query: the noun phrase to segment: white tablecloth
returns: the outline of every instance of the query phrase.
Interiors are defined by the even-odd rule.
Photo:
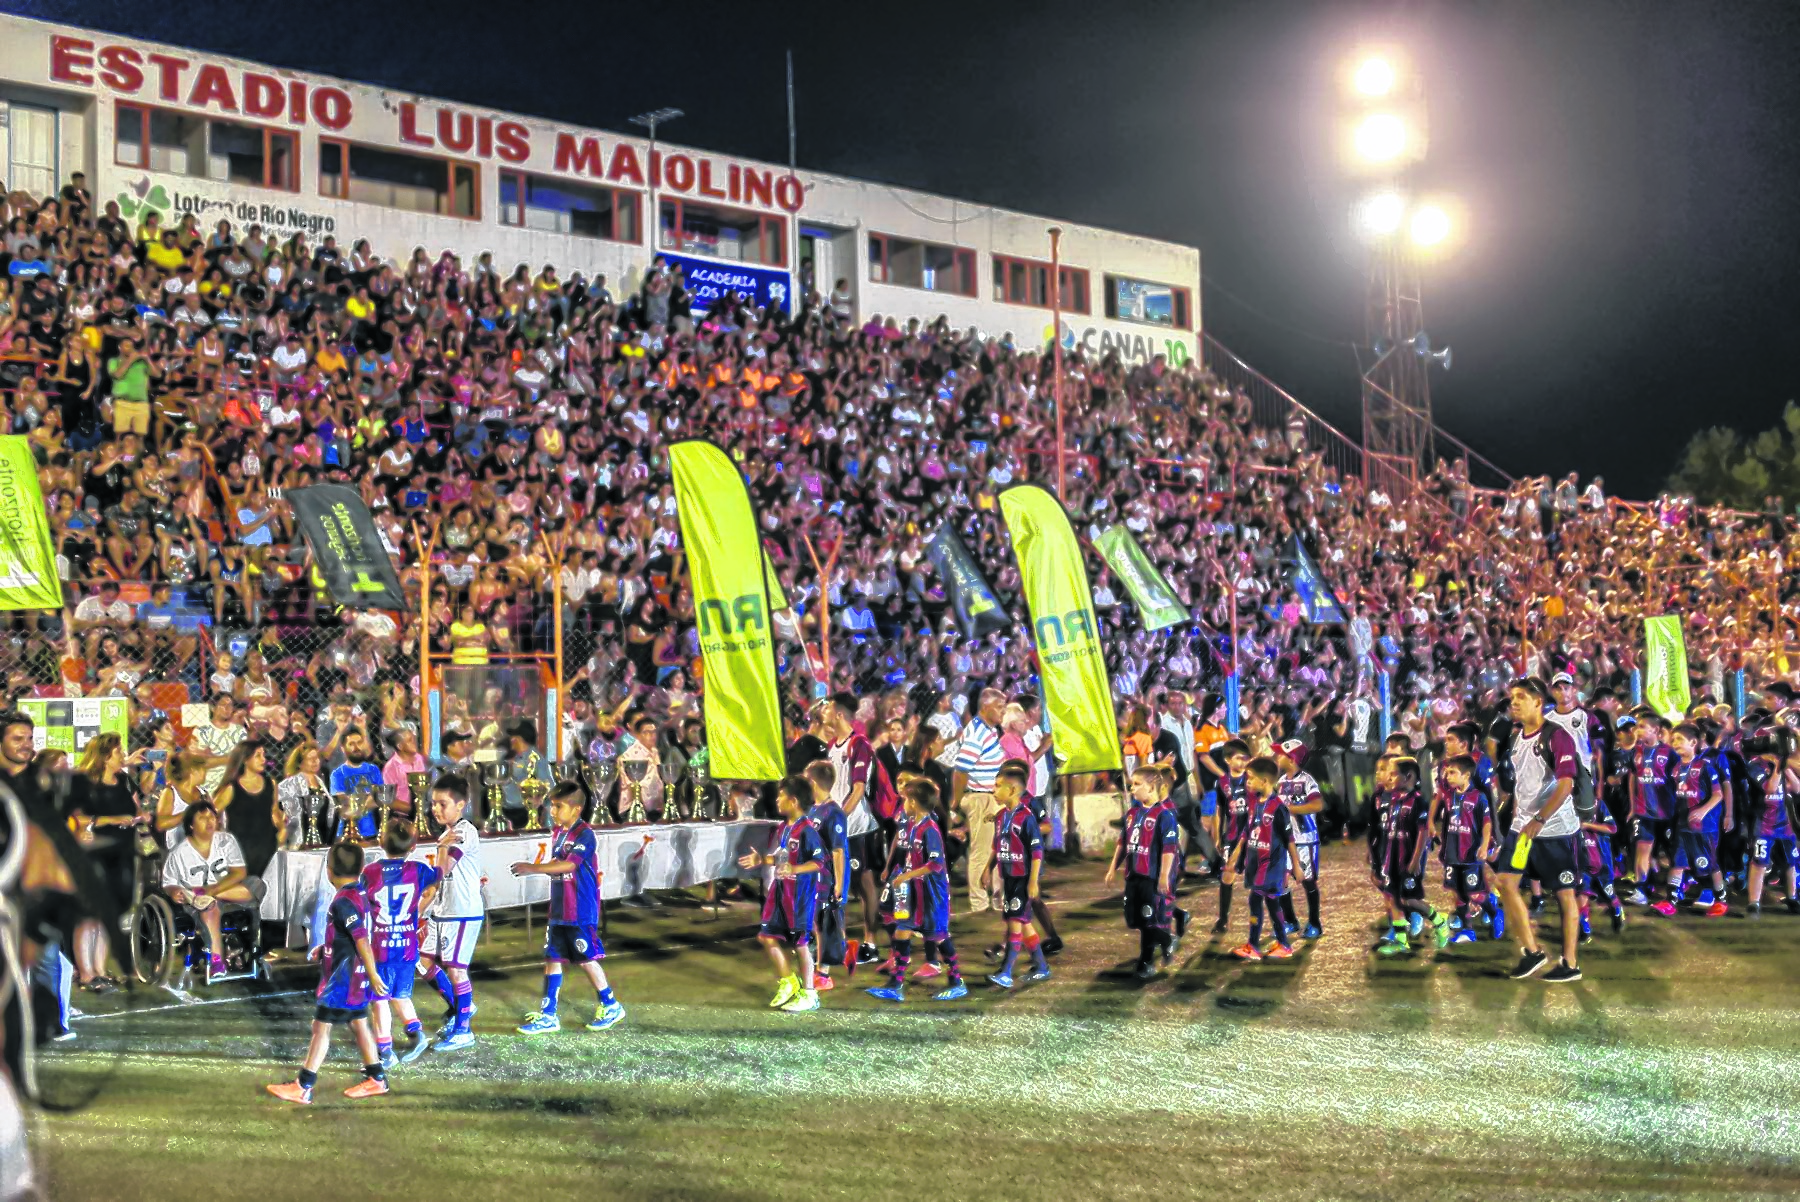
[[[597,828],[603,897],[614,900],[647,890],[680,888],[727,877],[761,878],[762,870],[740,870],[736,860],[750,850],[767,851],[777,823],[765,820],[708,823],[684,823]],[[519,861],[541,862],[550,860],[551,833],[543,831],[481,837],[479,847],[487,909],[493,910],[548,902],[550,878],[539,875],[513,877],[509,867]],[[330,894],[325,875],[326,848],[278,852],[268,867],[261,917],[304,928],[311,919],[322,889]],[[415,849],[412,858],[426,859],[436,854],[433,841]],[[365,849],[366,862],[382,858],[378,848]]]

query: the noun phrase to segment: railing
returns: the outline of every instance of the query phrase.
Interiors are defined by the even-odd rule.
[[[1274,431],[1293,431],[1299,433],[1307,446],[1320,455],[1325,466],[1335,470],[1340,478],[1359,477],[1364,474],[1364,452],[1360,445],[1239,358],[1209,333],[1202,331],[1201,353],[1204,367],[1220,382],[1249,398],[1252,407],[1251,420],[1255,424]]]

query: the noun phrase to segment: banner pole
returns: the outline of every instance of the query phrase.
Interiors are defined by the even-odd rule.
[[[563,620],[563,591],[561,577],[565,547],[559,546],[553,547],[548,535],[540,533],[547,557],[551,563],[553,588],[553,673],[556,684],[553,733],[550,745],[553,760],[560,762],[563,758],[563,661],[564,643]]]
[[[430,565],[439,529],[434,525],[429,541],[422,534],[418,524],[415,520],[411,525],[416,545],[420,552],[419,578],[420,584],[420,627],[418,637],[419,659],[419,694],[422,726],[425,725],[427,700],[431,694],[430,663]],[[426,728],[426,738],[420,741],[426,746],[428,755],[434,758],[439,755],[439,735],[434,725]]]

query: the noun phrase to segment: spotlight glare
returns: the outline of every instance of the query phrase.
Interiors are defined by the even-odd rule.
[[[1352,86],[1357,94],[1369,98],[1385,97],[1392,92],[1397,78],[1395,68],[1387,58],[1377,55],[1371,55],[1360,62],[1355,69],[1352,78]]]
[[[1435,203],[1427,203],[1418,207],[1412,214],[1409,231],[1411,239],[1415,245],[1424,248],[1439,246],[1447,240],[1452,232],[1452,222],[1449,212],[1442,206]]]
[[[1389,112],[1369,114],[1356,125],[1353,135],[1353,145],[1356,153],[1364,162],[1373,164],[1390,163],[1400,158],[1408,149],[1409,133],[1406,123],[1399,115]]]
[[[1398,192],[1389,190],[1375,193],[1364,198],[1356,207],[1354,214],[1356,228],[1364,236],[1370,238],[1383,238],[1392,236],[1401,228],[1405,215],[1406,201]]]

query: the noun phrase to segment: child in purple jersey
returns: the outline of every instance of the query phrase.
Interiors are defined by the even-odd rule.
[[[933,995],[933,1000],[946,1001],[968,996],[954,943],[949,933],[950,899],[944,843],[934,815],[940,798],[935,783],[923,777],[910,778],[902,788],[904,820],[895,843],[890,879],[884,894],[886,911],[893,921],[893,951],[889,985],[867,989],[868,994],[886,1001],[902,1002],[913,934],[918,932],[927,949],[939,955],[950,975],[948,987]]]
[[[1228,927],[1235,880],[1230,868],[1237,845],[1248,822],[1249,799],[1245,772],[1251,757],[1248,746],[1240,740],[1232,739],[1220,745],[1214,753],[1226,768],[1226,775],[1218,780],[1216,787],[1221,832],[1218,849],[1221,863],[1225,866],[1220,876],[1219,913],[1213,928],[1214,933],[1223,933]]]
[[[996,779],[994,794],[999,809],[995,818],[994,855],[979,885],[991,895],[999,893],[999,908],[1004,918],[1005,950],[1001,968],[988,979],[1005,990],[1014,987],[1013,972],[1022,947],[1028,949],[1032,959],[1031,980],[1047,980],[1051,974],[1033,923],[1031,903],[1037,899],[1042,861],[1042,839],[1038,821],[1029,803],[1030,768],[1017,760],[1004,763]]]
[[[740,868],[775,867],[765,900],[759,937],[778,973],[778,987],[770,1006],[789,1012],[805,1012],[819,1009],[818,990],[813,986],[814,966],[813,930],[816,922],[817,884],[824,865],[822,842],[808,815],[814,804],[814,788],[803,775],[787,776],[777,787],[777,806],[782,819],[769,852],[749,852],[738,860]],[[789,970],[788,949],[794,950],[798,970]]]
[[[1476,925],[1484,903],[1483,873],[1493,834],[1492,807],[1486,794],[1475,785],[1476,763],[1466,752],[1448,759],[1441,770],[1442,781],[1438,813],[1441,824],[1441,855],[1445,886],[1454,894],[1461,927],[1451,938],[1452,943],[1476,942]]]
[[[1622,902],[1618,894],[1614,877],[1613,840],[1617,832],[1616,822],[1605,805],[1599,804],[1591,815],[1582,820],[1577,839],[1577,860],[1580,873],[1580,924],[1582,943],[1592,942],[1591,901],[1597,898],[1607,905],[1614,933],[1621,934],[1625,925]]]
[[[1696,882],[1711,880],[1715,899],[1704,912],[1716,918],[1727,914],[1722,871],[1717,858],[1720,811],[1724,798],[1713,763],[1703,752],[1702,735],[1695,725],[1684,722],[1673,730],[1670,740],[1676,759],[1670,774],[1677,806],[1677,840],[1664,900],[1651,908],[1665,917],[1673,916],[1682,897],[1685,873],[1691,871]]]
[[[1173,811],[1163,804],[1164,770],[1150,767],[1135,770],[1129,778],[1132,804],[1125,817],[1121,837],[1104,881],[1110,887],[1122,866],[1125,870],[1123,905],[1127,928],[1139,932],[1140,950],[1134,974],[1142,981],[1156,976],[1159,952],[1165,964],[1172,962],[1175,950],[1175,887],[1180,875],[1180,828]]]
[[[1631,804],[1631,841],[1635,847],[1635,878],[1620,885],[1629,885],[1625,899],[1635,904],[1649,904],[1654,857],[1659,854],[1673,857],[1675,837],[1674,828],[1675,805],[1672,777],[1676,756],[1671,746],[1663,740],[1664,726],[1659,714],[1645,706],[1634,712],[1637,732],[1628,765],[1628,788]]]
[[[337,892],[327,911],[331,934],[312,955],[321,959],[321,976],[308,1050],[294,1081],[266,1085],[270,1095],[305,1106],[311,1103],[317,1075],[328,1054],[334,1024],[349,1023],[363,1061],[363,1079],[345,1091],[345,1096],[358,1099],[383,1095],[389,1090],[368,1016],[369,999],[386,998],[386,988],[381,979],[368,936],[367,902],[358,883],[363,863],[362,847],[346,842],[333,845],[327,856],[327,877]]]
[[[1377,952],[1387,957],[1411,950],[1408,915],[1419,914],[1430,927],[1437,948],[1449,944],[1448,916],[1434,907],[1424,895],[1424,871],[1430,844],[1430,807],[1421,790],[1421,773],[1417,761],[1409,757],[1396,757],[1392,767],[1395,785],[1387,809],[1384,838],[1387,851],[1384,874],[1390,929],[1377,946]]]
[[[626,1010],[616,1000],[600,962],[606,954],[599,934],[602,874],[595,832],[583,819],[586,797],[581,784],[567,780],[556,786],[549,799],[553,824],[550,861],[516,863],[510,867],[515,878],[537,875],[552,878],[544,958],[544,986],[542,1007],[517,1028],[520,1034],[538,1034],[559,1030],[558,1001],[565,963],[576,962],[597,993],[596,1018],[586,1026],[589,1031],[607,1030],[623,1019]]]
[[[1247,887],[1250,922],[1248,940],[1231,954],[1242,960],[1259,961],[1265,958],[1286,959],[1293,955],[1290,927],[1284,922],[1282,901],[1290,895],[1290,883],[1300,882],[1292,819],[1278,792],[1281,773],[1276,761],[1261,757],[1247,764],[1246,777],[1249,806],[1244,830],[1231,864],[1234,874],[1243,878]],[[1259,942],[1265,910],[1273,924],[1277,945],[1263,953]]]
[[[849,842],[847,816],[841,806],[832,799],[837,773],[835,765],[829,760],[819,760],[807,765],[804,774],[813,785],[816,801],[810,816],[819,833],[825,852],[825,863],[821,873],[815,946],[817,950],[814,987],[824,992],[835,987],[830,974],[831,965],[848,960],[848,947],[845,932],[844,909],[849,887]]]
[[[1753,754],[1747,766],[1755,812],[1752,821],[1751,865],[1747,885],[1747,917],[1760,918],[1762,893],[1771,867],[1778,874],[1786,890],[1786,906],[1790,913],[1800,913],[1800,896],[1796,896],[1796,868],[1800,866],[1800,855],[1797,851],[1792,806],[1800,790],[1800,771],[1792,766],[1793,733],[1784,728],[1774,728],[1746,738],[1745,748]]]
[[[390,819],[381,844],[386,858],[364,868],[360,884],[367,898],[372,921],[375,958],[389,996],[385,1003],[376,1002],[371,1014],[381,1061],[385,1069],[415,1060],[429,1046],[411,999],[419,957],[422,917],[434,895],[439,878],[437,870],[428,863],[407,859],[416,844],[412,824],[402,819]],[[398,1020],[409,1040],[405,1053],[396,1058],[391,1030]]]

